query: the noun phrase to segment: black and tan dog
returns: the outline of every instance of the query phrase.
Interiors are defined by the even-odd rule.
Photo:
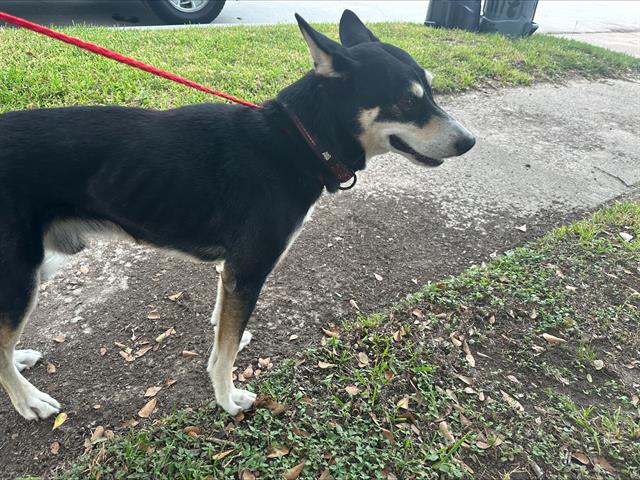
[[[314,69],[258,109],[226,104],[203,104],[163,111],[115,107],[81,107],[10,112],[0,116],[0,381],[19,414],[28,419],[45,418],[59,411],[58,402],[32,385],[18,372],[38,362],[40,352],[13,349],[35,302],[47,252],[68,255],[81,251],[92,234],[113,234],[219,265],[220,277],[212,322],[216,325],[215,342],[208,366],[218,404],[232,415],[253,405],[255,394],[234,387],[231,372],[239,347],[250,339],[245,328],[266,277],[282,257],[324,189],[333,193],[373,156],[392,150],[421,165],[438,166],[445,158],[463,154],[476,143],[472,135],[436,105],[431,92],[431,76],[400,48],[380,42],[351,11],[345,11],[340,22],[340,44],[315,31],[301,17],[296,17],[314,63]]]

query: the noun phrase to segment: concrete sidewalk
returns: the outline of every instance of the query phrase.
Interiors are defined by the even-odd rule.
[[[558,34],[558,36],[583,42],[588,43],[615,51],[632,55],[636,57],[640,57],[640,31],[634,32],[610,32],[590,33]]]
[[[322,335],[321,327],[355,315],[353,299],[365,313],[374,312],[417,290],[419,285],[451,275],[544,233],[620,195],[637,192],[640,179],[640,84],[621,81],[573,82],[561,87],[549,85],[466,94],[441,99],[441,104],[477,135],[477,145],[470,153],[434,169],[416,166],[395,154],[373,159],[354,190],[324,197],[291,252],[268,281],[249,326],[256,340],[243,352],[237,364],[243,369],[251,358],[270,357],[276,363],[309,345],[317,345]],[[175,406],[195,405],[213,395],[204,368],[213,333],[209,318],[215,296],[215,271],[212,266],[185,262],[139,246],[101,242],[80,255],[63,272],[42,288],[39,305],[23,336],[22,347],[42,350],[46,360],[27,374],[36,386],[62,401],[64,410],[72,413],[63,430],[51,432],[50,422],[26,423],[17,416],[4,395],[0,395],[0,455],[8,478],[27,473],[42,474],[60,463],[61,458],[50,455],[48,448],[54,439],[62,444],[61,452],[73,459],[82,451],[82,435],[98,424],[119,426],[142,407],[144,386],[162,385],[168,376],[178,381],[159,396],[159,414],[166,414]],[[173,325],[177,333],[156,352],[151,352],[134,364],[123,361],[113,343],[131,344],[133,339],[152,339]],[[185,360],[180,354],[183,349],[197,352],[199,356]],[[160,320],[146,318],[152,308],[160,311]],[[46,361],[57,366],[56,375],[47,374]],[[170,301],[166,296],[184,291],[180,301]],[[51,338],[62,333],[67,340],[55,344]]]

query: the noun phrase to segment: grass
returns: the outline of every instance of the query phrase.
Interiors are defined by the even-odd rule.
[[[329,326],[322,342],[248,383],[260,396],[259,408],[231,419],[209,403],[197,409],[179,410],[167,417],[94,444],[82,460],[62,473],[60,478],[195,479],[252,478],[417,479],[455,478],[502,479],[552,478],[557,479],[640,479],[640,404],[637,396],[640,342],[640,203],[618,203],[584,220],[559,229],[537,241],[436,284],[430,284],[387,311],[354,319],[339,327]],[[566,341],[545,341],[543,334],[551,334]]]
[[[66,33],[94,42],[217,89],[257,102],[274,96],[280,89],[302,76],[310,67],[310,59],[297,27],[290,25],[147,31],[117,30],[93,27],[63,28]],[[416,60],[435,74],[434,88],[440,92],[454,92],[466,89],[530,84],[537,81],[563,80],[577,75],[590,78],[636,76],[640,71],[640,60],[579,42],[541,35],[515,40],[497,35],[481,35],[461,31],[429,29],[416,24],[382,23],[371,27],[384,40],[406,49]],[[163,108],[212,100],[211,96],[187,88],[24,30],[0,29],[0,112],[16,109],[84,104],[112,104]],[[336,25],[322,25],[318,29],[337,39]]]

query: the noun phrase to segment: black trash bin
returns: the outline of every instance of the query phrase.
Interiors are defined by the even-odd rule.
[[[477,31],[479,27],[479,23],[481,6],[481,0],[430,0],[426,18],[425,25],[434,27],[451,28],[457,28],[472,31]]]
[[[529,36],[537,30],[538,26],[533,20],[537,6],[538,0],[485,0],[483,15],[481,16],[479,26],[481,32],[499,32],[509,36]]]

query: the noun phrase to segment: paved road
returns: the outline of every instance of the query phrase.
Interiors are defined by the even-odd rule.
[[[424,0],[418,1],[319,1],[262,1],[228,0],[222,13],[216,20],[215,24],[245,24],[293,22],[293,12],[297,11],[311,21],[335,22],[344,8],[351,8],[367,21],[402,20],[412,22],[424,22],[428,3]],[[10,0],[0,0],[0,8],[42,23],[68,24],[75,23],[87,23],[105,25],[156,25],[160,23],[159,19],[137,0]],[[591,0],[585,1],[567,0],[540,0],[536,17],[542,32],[591,32],[640,30],[640,1]]]
[[[623,194],[637,193],[640,182],[640,147],[637,134],[640,129],[640,82],[576,82],[562,87],[548,85],[472,93],[442,99],[441,104],[476,133],[478,143],[470,153],[434,169],[421,168],[394,154],[373,159],[354,190],[324,197],[293,248],[268,281],[249,326],[256,336],[237,364],[242,368],[258,356],[278,362],[308,344],[316,345],[322,335],[320,327],[354,313],[350,300],[354,299],[365,312],[373,312],[417,289],[417,285],[441,278],[491,258],[494,252],[502,252]],[[144,403],[144,388],[174,376],[178,383],[158,396],[161,415],[176,406],[195,405],[212,395],[203,364],[213,336],[209,318],[215,293],[213,267],[172,259],[139,246],[101,243],[79,255],[74,263],[42,289],[39,305],[23,336],[23,348],[35,348],[45,353],[45,362],[26,374],[37,386],[61,400],[70,416],[63,429],[51,432],[50,422],[27,424],[14,413],[4,394],[0,394],[0,454],[7,479],[19,474],[42,474],[62,461],[48,452],[51,441],[60,441],[62,455],[74,459],[82,450],[83,440],[97,423],[113,429],[132,417]],[[132,338],[152,339],[172,325],[178,332],[158,353],[151,353],[134,365],[123,362],[112,342],[132,343]],[[168,301],[166,296],[181,290],[187,293],[179,303]],[[201,356],[186,360],[179,355],[182,349],[197,351]],[[154,307],[163,313],[158,321],[147,319],[147,312]],[[47,374],[46,361],[57,366],[56,375]],[[52,336],[65,334],[65,343],[53,343]],[[103,345],[109,351],[103,358],[98,353]],[[294,342],[288,341],[292,333],[300,337]]]

